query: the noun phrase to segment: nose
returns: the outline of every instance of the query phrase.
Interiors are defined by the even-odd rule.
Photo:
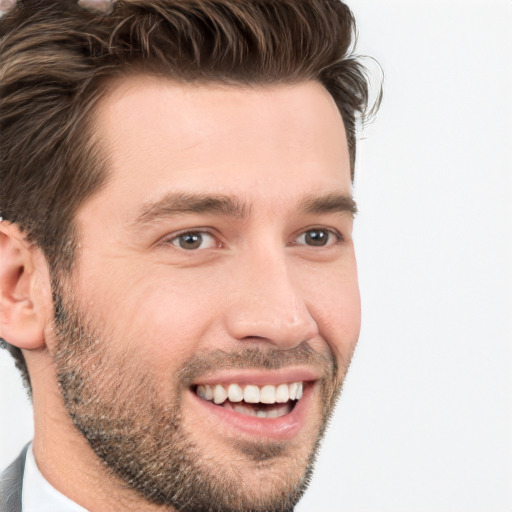
[[[284,254],[271,255],[265,252],[261,257],[255,256],[241,263],[232,276],[231,296],[230,305],[226,320],[228,331],[231,337],[241,341],[266,342],[282,349],[290,349],[318,335],[318,325],[310,313],[299,288],[290,277],[290,271]],[[301,276],[296,275],[297,280]]]

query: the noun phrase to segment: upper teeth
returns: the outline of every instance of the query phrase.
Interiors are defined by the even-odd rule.
[[[247,385],[243,386],[235,383],[228,384],[204,385],[198,385],[196,393],[205,400],[212,400],[216,404],[223,404],[228,398],[230,402],[240,402],[243,400],[247,403],[262,403],[266,404],[285,403],[289,400],[297,400],[301,398],[303,394],[303,382],[294,382],[289,384],[269,385],[260,386],[254,385]]]

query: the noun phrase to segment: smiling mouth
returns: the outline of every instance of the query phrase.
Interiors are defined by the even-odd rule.
[[[196,385],[193,390],[200,398],[216,405],[243,415],[254,416],[260,418],[278,418],[290,413],[294,408],[303,395],[304,382],[294,382],[275,385],[265,385],[261,386],[250,384],[243,385],[238,383],[207,385]]]

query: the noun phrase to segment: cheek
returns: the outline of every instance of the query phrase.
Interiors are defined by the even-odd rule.
[[[326,341],[332,351],[338,359],[347,359],[352,354],[359,336],[361,324],[361,304],[355,259],[354,264],[348,265],[342,270],[335,272],[327,272],[321,279],[317,279],[317,286],[313,288],[314,292],[308,301],[308,309],[318,325],[321,337]]]
[[[198,282],[191,282],[190,277],[179,271],[156,272],[151,277],[146,268],[146,272],[131,273],[129,286],[119,280],[102,291],[96,287],[95,292],[98,298],[94,308],[96,318],[100,314],[99,324],[103,330],[115,333],[114,338],[107,341],[120,349],[127,348],[139,354],[140,362],[147,362],[154,370],[161,366],[166,369],[179,367],[197,350],[216,316],[215,300],[203,279]]]
[[[335,291],[330,293],[326,293],[326,308],[323,313],[321,329],[322,337],[326,340],[334,354],[339,358],[345,359],[351,354],[355,347],[359,336],[361,323],[361,314],[359,290],[357,285],[345,284]]]

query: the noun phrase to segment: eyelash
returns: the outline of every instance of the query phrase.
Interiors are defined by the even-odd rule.
[[[185,251],[192,251],[203,250],[222,247],[222,244],[217,240],[216,236],[207,230],[198,229],[196,230],[192,230],[184,231],[164,240],[164,243]],[[301,232],[289,246],[299,246],[325,248],[340,244],[344,241],[344,237],[336,230],[323,227],[311,227]],[[180,247],[179,240],[186,235],[195,236],[199,235],[202,239],[205,235],[217,241],[214,247],[201,248],[197,247],[190,248]],[[325,245],[317,245],[302,243],[300,244],[296,242],[300,237],[304,237],[309,233],[316,232],[314,231],[327,233],[329,236]],[[333,241],[331,241],[331,237],[335,237]]]

